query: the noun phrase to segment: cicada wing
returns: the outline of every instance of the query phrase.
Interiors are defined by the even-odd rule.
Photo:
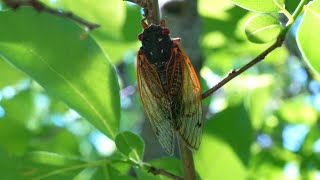
[[[199,81],[192,65],[189,59],[184,52],[181,46],[177,43],[175,43],[176,48],[174,52],[175,59],[179,59],[182,67],[182,74],[181,103],[180,113],[177,120],[178,127],[178,131],[182,139],[183,139],[190,149],[198,149],[200,145],[202,137],[203,125],[202,111],[201,100],[201,93]]]
[[[154,67],[150,64],[148,62],[141,49],[138,54],[137,61],[137,74],[138,86],[141,100],[148,117],[151,123],[154,132],[161,145],[168,154],[172,155],[174,151],[174,130],[170,121],[171,117],[171,112],[169,108],[169,103],[162,88],[160,79]]]

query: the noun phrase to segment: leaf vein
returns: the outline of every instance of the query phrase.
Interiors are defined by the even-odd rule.
[[[62,79],[73,91],[81,97],[84,101],[98,117],[102,122],[108,130],[113,138],[114,140],[115,134],[110,127],[106,122],[104,118],[103,117],[94,106],[94,105],[90,103],[88,99],[86,98],[84,94],[79,91],[64,75],[60,73],[53,67],[41,56],[35,52],[31,49],[29,49],[29,52],[33,54],[34,56],[38,57],[39,60],[48,67],[48,69]]]

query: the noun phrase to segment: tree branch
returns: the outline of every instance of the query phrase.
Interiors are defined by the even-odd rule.
[[[180,155],[180,159],[181,157],[184,173],[184,180],[196,180],[195,168],[192,151],[187,147],[180,136],[178,136],[179,145]]]
[[[234,69],[229,72],[229,74],[213,87],[208,90],[202,94],[202,99],[204,99],[206,98],[219,89],[231,80],[245,71],[254,65],[261,61],[271,52],[282,45],[286,35],[280,34],[277,39],[277,41],[264,51],[255,58],[248,63],[244,66],[238,70]]]
[[[144,15],[150,25],[152,23],[155,24],[159,24],[160,22],[160,16],[159,9],[158,0],[124,0],[126,1],[134,3],[138,5],[143,8],[144,8]]]
[[[143,165],[147,168],[148,172],[152,173],[154,175],[159,175],[159,174],[173,179],[176,180],[183,180],[183,178],[173,174],[163,169],[159,169],[152,166],[147,166]]]
[[[33,7],[36,11],[41,12],[46,12],[53,15],[58,16],[65,17],[70,19],[85,26],[86,27],[90,30],[100,27],[100,25],[95,23],[90,22],[76,15],[71,12],[67,11],[63,11],[58,9],[51,8],[47,6],[43,3],[37,0],[3,0],[3,1],[7,6],[12,8],[15,9],[20,7],[21,6],[28,6]]]

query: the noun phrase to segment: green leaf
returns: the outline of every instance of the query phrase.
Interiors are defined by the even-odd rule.
[[[80,155],[79,148],[79,141],[75,135],[68,130],[63,128],[43,128],[42,130],[38,135],[36,139],[33,143],[33,148],[39,150],[44,151],[48,151],[64,155],[71,156],[78,156]],[[80,127],[79,130],[81,130]]]
[[[228,14],[228,10],[234,6],[230,1],[220,0],[214,0],[216,1],[208,0],[199,0],[198,3],[198,10],[200,15],[202,16],[215,18],[222,19],[226,20],[229,15]]]
[[[117,78],[113,67],[104,53],[90,36],[84,39],[80,35],[84,33],[78,25],[64,18],[54,16],[43,13],[39,13],[30,8],[22,8],[17,11],[12,11],[0,12],[0,22],[2,26],[0,30],[0,56],[14,65],[33,78],[50,93],[61,98],[67,105],[74,109],[109,137],[114,138],[118,131],[120,114],[119,89]]]
[[[246,25],[245,26],[245,32],[247,37],[251,42],[258,43],[265,43],[270,41],[274,39],[278,36],[281,31],[282,28],[280,22],[275,18],[274,17],[267,14],[259,14],[255,16],[254,16],[248,20]]]
[[[181,161],[178,159],[170,157],[164,157],[164,158],[153,160],[149,162],[152,166],[160,169],[164,169],[169,172],[181,177],[182,177],[183,172],[182,170]],[[142,168],[136,168],[135,171],[139,180],[168,180],[172,179],[165,176],[158,174],[160,175],[155,175],[147,171],[146,169]]]
[[[109,180],[132,180],[136,179],[126,174],[123,174],[116,169],[110,165],[109,164],[105,166],[103,166],[98,168],[94,175],[89,179],[96,179],[100,180],[104,179]],[[84,178],[87,179],[89,178]]]
[[[157,169],[162,169],[166,170],[166,171],[181,177],[183,176],[183,172],[181,164],[181,160],[171,157],[164,157],[162,158],[153,160],[148,162],[149,163],[154,167],[159,168]],[[135,171],[137,175],[137,179],[142,180],[170,180],[173,178],[169,178],[160,174],[156,175],[152,174],[152,173],[147,171],[146,168],[135,168]],[[196,178],[199,179],[201,178]]]
[[[13,98],[9,99],[4,99],[0,104],[4,108],[5,112],[5,116],[2,118],[6,119],[15,120],[13,121],[19,122],[24,125],[28,124],[32,118],[35,118],[34,96],[34,92],[33,92],[29,89],[27,89],[16,94]],[[0,120],[2,119],[1,117]]]
[[[32,133],[25,128],[24,125],[18,122],[11,119],[1,119],[0,122],[0,147],[3,147],[6,151],[12,155],[23,155],[28,148],[31,140],[32,134]]]
[[[170,157],[164,157],[160,159],[156,159],[148,162],[149,163],[153,166],[159,168],[166,169],[170,172],[176,175],[182,176],[183,175],[183,171],[181,165],[181,160],[176,158]]]
[[[115,143],[119,151],[126,156],[135,160],[136,161],[141,162],[143,158],[144,150],[145,145],[142,139],[138,136],[131,132],[127,131],[126,131],[117,135],[115,139]]]
[[[263,125],[263,124],[270,113],[268,111],[268,105],[272,99],[271,96],[271,89],[274,88],[272,85],[274,82],[272,76],[260,75],[262,76],[256,76],[257,80],[257,83],[251,81],[252,84],[258,84],[259,81],[263,85],[259,87],[259,86],[254,89],[251,90],[246,97],[246,106],[250,115],[250,117],[252,124],[255,129],[260,129]]]
[[[316,123],[318,118],[318,113],[314,106],[311,104],[307,102],[306,97],[302,96],[297,96],[295,97],[287,100],[282,103],[280,107],[279,112],[282,118],[286,121],[293,123],[306,123],[304,124],[312,125]]]
[[[24,78],[25,78],[25,75],[19,71],[19,70],[15,68],[7,62],[3,60],[4,59],[0,57],[0,89],[4,87],[4,86],[13,85],[17,84],[18,82]]]
[[[280,157],[284,151],[280,151],[284,149],[273,149],[271,150],[264,150],[253,156],[252,157],[250,161],[250,167],[248,171],[248,175],[247,179],[257,179],[257,177],[264,177],[261,179],[271,179],[284,180],[289,178],[283,173],[283,168],[286,164],[286,161],[281,158],[283,157]]]
[[[26,160],[36,163],[49,165],[56,166],[61,166],[74,165],[82,163],[84,163],[84,162],[78,159],[67,157],[56,153],[44,151],[33,151],[35,152],[31,152],[26,155]]]
[[[73,180],[84,180],[93,179],[93,177],[97,171],[97,168],[95,167],[89,167],[84,169],[74,177]],[[98,179],[97,177],[96,179]]]
[[[130,48],[134,48],[138,50],[137,37],[138,33],[141,31],[141,27],[139,21],[141,18],[140,7],[136,6],[126,6],[125,2],[117,0],[95,0],[93,4],[91,1],[85,0],[76,0],[78,1],[71,0],[55,1],[45,0],[49,6],[68,11],[70,11],[84,19],[88,20],[91,22],[101,25],[100,27],[93,30],[89,32],[95,39],[98,43],[108,54],[112,62],[116,63],[121,59],[126,51]]]
[[[245,179],[246,171],[246,167],[249,161],[251,144],[253,140],[253,132],[248,115],[243,106],[233,106],[217,114],[210,120],[205,123],[203,136],[201,145],[198,151],[194,153],[195,164],[197,168],[197,171],[202,179]],[[230,167],[232,167],[232,173],[230,173]]]
[[[16,157],[8,154],[0,148],[0,171],[1,179],[13,179],[17,180],[30,179],[71,179],[79,172],[77,172],[79,168],[74,168],[75,166],[66,167],[63,169],[62,168],[57,170],[57,166],[50,166],[43,164],[39,164],[33,163],[30,161],[25,157]]]
[[[232,0],[232,2],[236,4],[236,5],[248,10],[252,11],[263,12],[276,12],[280,11],[280,7],[284,7],[285,0]]]
[[[18,157],[20,158],[15,157],[10,154],[9,154],[0,147],[0,173],[1,179],[15,179],[19,180],[26,179],[23,171],[25,171],[26,170],[20,167],[25,164],[21,163],[23,162],[22,158]]]
[[[294,0],[286,0],[285,3],[285,9],[289,11],[287,12],[293,13],[296,8],[298,5],[300,1]]]
[[[310,3],[304,8],[305,10],[304,15],[298,30],[297,36],[297,40],[298,46],[305,60],[310,67],[319,75],[320,71],[319,54],[319,49],[318,44],[320,41],[320,35],[319,37],[320,31],[320,2],[319,0],[315,0]]]
[[[116,0],[107,0],[109,1],[101,0],[97,0],[93,3],[87,0],[76,0],[78,1],[71,0],[55,1],[47,0],[43,0],[49,7],[60,9],[64,11],[70,11],[78,16],[88,21],[101,25],[102,26],[92,32],[93,34],[105,37],[113,38],[117,38],[121,36],[121,31],[123,24],[125,20],[125,5],[123,2]],[[112,21],[108,18],[112,17]]]

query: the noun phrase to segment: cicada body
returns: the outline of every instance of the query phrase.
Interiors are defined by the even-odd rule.
[[[141,101],[151,123],[153,130],[161,145],[168,154],[173,154],[174,150],[174,144],[175,136],[179,135],[190,149],[198,149],[201,141],[203,123],[202,114],[200,85],[197,76],[189,59],[182,48],[178,43],[179,38],[171,39],[169,35],[169,29],[165,26],[165,21],[161,21],[161,25],[147,25],[144,21],[142,24],[144,31],[138,35],[138,39],[142,42],[142,46],[139,51],[137,57],[137,75],[138,85]]]

